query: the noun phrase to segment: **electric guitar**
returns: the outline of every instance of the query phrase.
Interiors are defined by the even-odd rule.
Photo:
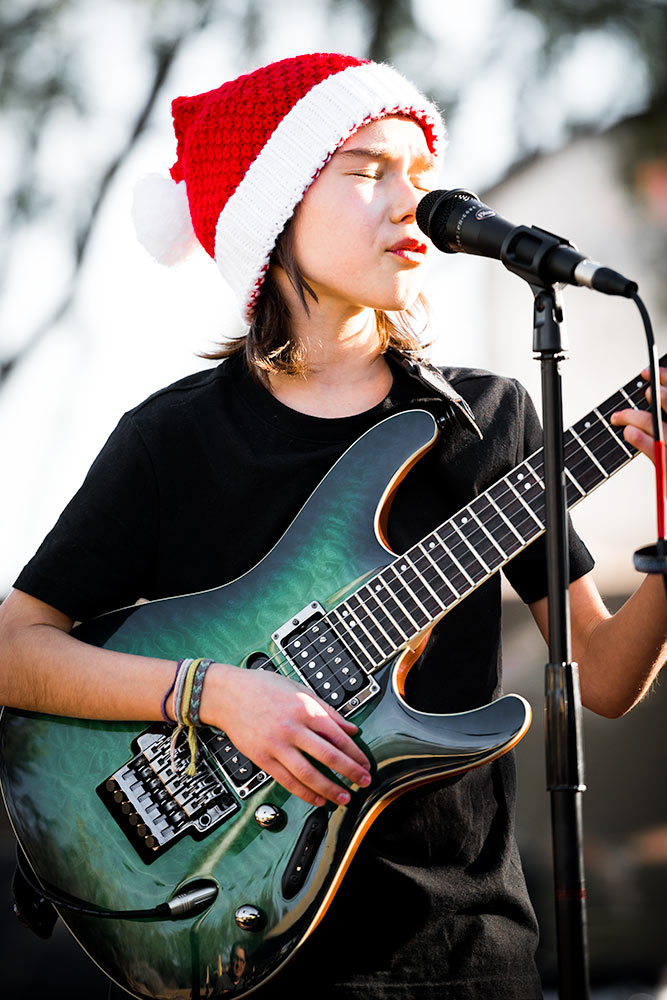
[[[544,531],[545,507],[543,451],[534,454],[398,558],[383,541],[382,526],[390,495],[406,471],[436,442],[436,420],[423,409],[394,414],[368,431],[341,457],[303,507],[284,536],[253,570],[219,589],[125,608],[76,627],[75,635],[87,644],[163,658],[203,655],[251,669],[275,670],[305,684],[360,726],[359,742],[372,763],[373,782],[365,789],[354,787],[348,807],[311,806],[289,793],[236,749],[223,732],[202,728],[196,775],[186,776],[187,744],[177,746],[173,771],[169,750],[171,731],[166,726],[79,720],[5,709],[0,720],[0,779],[15,833],[40,882],[92,907],[123,913],[123,919],[101,918],[57,906],[68,928],[103,971],[137,998],[204,998],[215,994],[243,997],[277,973],[324,915],[362,838],[383,807],[407,789],[478,766],[505,753],[521,739],[530,724],[530,706],[513,694],[472,711],[442,716],[414,710],[403,698],[403,681],[430,629],[441,617]],[[645,382],[638,376],[565,432],[567,506],[573,506],[634,457],[635,451],[608,421],[613,411],[629,406],[646,409]],[[238,941],[246,959],[243,978],[235,985],[220,975]]]

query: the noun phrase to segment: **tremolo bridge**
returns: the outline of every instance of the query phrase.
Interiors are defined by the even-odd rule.
[[[151,861],[186,833],[196,837],[205,836],[240,810],[242,801],[271,779],[233,745],[224,732],[204,727],[198,730],[199,744],[196,775],[186,775],[190,756],[185,737],[180,737],[173,752],[171,748],[172,732],[165,726],[153,726],[135,740],[135,755],[100,785],[97,792],[132,844],[146,861]],[[271,635],[275,645],[302,681],[324,701],[345,715],[350,714],[380,690],[377,682],[358,662],[327,619],[324,609],[318,602],[312,602]],[[246,668],[278,670],[278,665],[265,652],[255,652],[245,659]]]

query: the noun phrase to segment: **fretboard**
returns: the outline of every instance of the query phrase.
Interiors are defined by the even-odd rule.
[[[544,454],[541,448],[389,565],[328,613],[325,619],[367,670],[375,669],[431,625],[545,531],[546,504],[544,480]],[[638,375],[566,431],[564,437],[566,496],[570,509],[636,456],[637,451],[623,439],[623,429],[612,426],[609,419],[615,411],[626,408],[649,409],[645,396],[646,382]]]

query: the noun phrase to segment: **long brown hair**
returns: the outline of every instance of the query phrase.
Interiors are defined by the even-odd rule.
[[[310,311],[308,298],[317,301],[317,296],[298,267],[294,253],[291,218],[276,242],[258,299],[253,320],[246,334],[222,343],[212,352],[200,354],[205,359],[218,360],[243,355],[254,378],[264,385],[271,374],[304,375],[307,369],[302,346],[293,339],[291,331],[289,307],[272,273],[274,265],[283,269],[308,315]],[[420,358],[426,345],[421,336],[428,322],[428,304],[424,296],[420,294],[411,308],[390,314],[382,310],[375,310],[376,325],[382,352],[391,347]],[[417,331],[418,318],[421,313],[421,330]]]

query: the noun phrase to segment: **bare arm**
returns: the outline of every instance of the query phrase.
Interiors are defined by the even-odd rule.
[[[0,609],[0,704],[46,713],[98,719],[159,720],[161,700],[173,677],[176,663],[91,647],[69,634],[74,622],[58,610],[20,591],[12,592]],[[368,783],[368,762],[351,738],[358,729],[301,685],[273,674],[241,670],[231,665],[215,663],[208,672],[200,712],[203,723],[225,730],[238,748],[292,792],[317,805],[327,798],[337,802],[347,801],[347,793],[321,773],[303,754],[307,754],[359,785]],[[173,705],[167,707],[173,718]]]
[[[612,616],[608,612],[589,574],[571,584],[570,597],[573,659],[579,664],[582,701],[585,706],[603,716],[616,717],[627,712],[646,694],[667,658],[667,597],[661,576],[647,577],[623,607]],[[612,423],[625,427],[624,438],[649,457],[653,457],[652,423],[650,413],[627,409],[612,415]],[[546,598],[529,606],[544,637],[548,640],[548,605]],[[660,369],[662,409],[667,409],[667,369]]]
[[[609,614],[591,577],[587,575],[570,585],[570,598],[573,660],[579,664],[582,703],[596,713],[608,717],[617,717],[626,713],[646,694],[667,658],[667,602],[662,578],[648,577],[622,608],[613,615]],[[548,642],[548,603],[546,597],[529,607],[544,637]]]

